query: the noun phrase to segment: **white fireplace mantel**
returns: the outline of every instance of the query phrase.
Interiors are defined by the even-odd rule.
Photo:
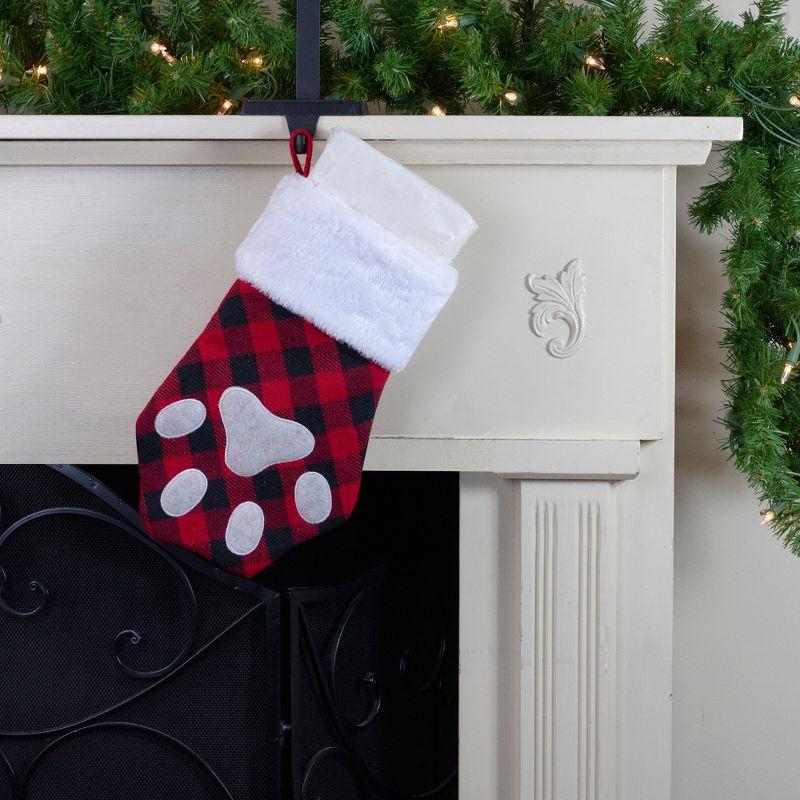
[[[460,800],[668,800],[670,793],[672,607],[675,176],[677,165],[704,163],[714,142],[741,138],[739,119],[669,118],[381,117],[321,119],[318,148],[337,123],[363,137],[458,198],[476,218],[480,229],[458,260],[460,285],[406,371],[390,379],[376,419],[366,465],[373,470],[456,470],[461,473]],[[0,116],[0,234],[4,243],[0,257],[0,457],[7,462],[134,462],[133,422],[139,409],[205,323],[232,279],[232,254],[289,166],[284,120],[262,117],[58,117]],[[548,326],[535,312],[555,296],[555,320]]]

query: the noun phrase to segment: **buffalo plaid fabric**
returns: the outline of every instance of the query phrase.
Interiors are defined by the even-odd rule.
[[[237,279],[204,331],[157,391],[139,417],[136,428],[141,484],[141,512],[152,538],[189,549],[226,570],[247,577],[259,572],[296,544],[342,523],[351,513],[358,497],[362,467],[375,410],[389,372],[275,302],[246,282]],[[309,456],[270,467],[248,478],[233,473],[225,463],[226,435],[219,409],[220,395],[231,386],[242,387],[255,394],[272,415],[302,423],[314,436],[314,447]],[[254,551],[239,557],[226,546],[225,533],[233,509],[245,502],[256,502],[264,514],[264,533]],[[305,522],[296,509],[294,489],[299,477],[309,471],[323,475],[331,489],[331,514],[320,524]],[[181,516],[168,516],[161,504],[162,492],[170,480],[189,468],[201,471],[208,481],[201,501]],[[203,424],[183,437],[165,438],[156,431],[155,418],[163,408],[188,397],[200,401],[207,411]]]

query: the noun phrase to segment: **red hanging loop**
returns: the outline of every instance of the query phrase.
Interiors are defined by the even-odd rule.
[[[297,173],[302,175],[308,177],[311,166],[313,147],[313,137],[311,133],[304,129],[293,130],[290,136],[289,142],[290,152],[294,167]],[[296,145],[296,140],[299,135],[305,137],[305,163],[301,164]]]

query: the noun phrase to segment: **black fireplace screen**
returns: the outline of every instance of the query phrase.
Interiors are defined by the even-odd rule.
[[[443,800],[456,797],[457,725],[457,481],[455,476],[367,475],[357,513],[345,527],[295,549],[254,582],[228,576],[187,554],[157,546],[141,533],[137,515],[119,496],[136,496],[134,468],[78,469],[70,466],[10,465],[0,469],[0,799],[165,800],[285,800]]]

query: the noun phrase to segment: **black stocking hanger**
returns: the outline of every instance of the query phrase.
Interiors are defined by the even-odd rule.
[[[285,115],[290,134],[303,130],[315,135],[318,118],[323,115],[359,116],[364,114],[364,104],[357,101],[321,99],[320,56],[321,23],[320,0],[296,0],[296,100],[248,100],[240,112],[245,115]],[[306,136],[296,136],[295,149],[297,153],[306,154]]]

